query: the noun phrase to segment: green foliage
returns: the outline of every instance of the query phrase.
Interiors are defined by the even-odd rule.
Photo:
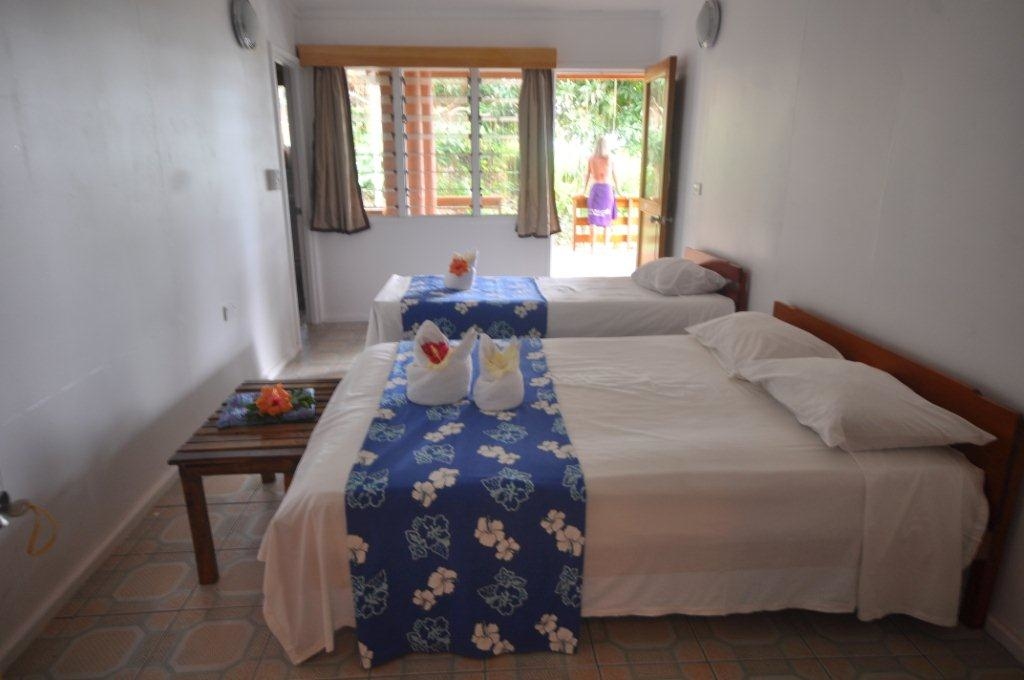
[[[643,82],[638,80],[561,79],[556,81],[556,144],[555,155],[556,195],[564,238],[571,238],[573,214],[573,197],[583,192],[588,159],[593,154],[598,138],[611,133],[619,141],[614,153],[614,164],[619,195],[637,195],[639,188],[640,163],[643,132]]]
[[[610,133],[619,141],[614,155],[619,194],[636,195],[639,189],[640,160],[643,129],[643,83],[635,80],[557,79],[556,84],[556,146],[555,150],[556,192],[564,232],[572,231],[573,197],[582,192],[587,162],[599,137]],[[521,82],[516,78],[482,78],[480,85],[480,159],[482,196],[500,196],[500,207],[484,203],[483,214],[515,214],[518,200],[519,166],[518,104]],[[469,82],[463,77],[437,77],[432,80],[435,179],[438,196],[468,196],[472,193]],[[378,78],[387,78],[385,72],[379,75],[358,69],[348,69],[358,170],[368,207],[382,203],[385,190],[381,106]]]

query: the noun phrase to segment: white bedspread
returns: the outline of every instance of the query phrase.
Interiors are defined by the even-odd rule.
[[[976,551],[987,517],[981,472],[952,449],[943,448],[850,454],[828,448],[760,388],[728,378],[708,352],[689,336],[549,340],[544,341],[566,425],[584,469],[588,494],[583,615],[723,614],[794,607],[835,612],[856,610],[864,620],[900,611],[943,626],[956,622],[961,571]],[[312,437],[291,488],[265,534],[259,557],[266,562],[264,613],[270,627],[295,663],[333,645],[333,630],[354,623],[345,540],[344,487],[392,363],[395,345],[378,345],[365,350],[333,398]]]
[[[686,327],[734,312],[736,307],[731,299],[718,294],[666,296],[638,286],[628,277],[596,277],[560,278],[538,277],[535,282],[548,303],[548,320],[547,337],[610,337],[646,335],[683,334]],[[376,296],[372,305],[366,343],[367,347],[382,342],[399,341],[402,337],[401,300],[411,282],[408,276],[392,275]]]

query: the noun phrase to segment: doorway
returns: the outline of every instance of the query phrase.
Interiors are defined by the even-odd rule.
[[[671,57],[640,72],[558,72],[555,90],[556,105],[555,160],[556,191],[562,231],[551,239],[550,275],[557,277],[598,276],[626,276],[640,264],[665,255],[671,222],[672,142],[672,115],[675,84],[675,57]],[[595,182],[610,185],[603,198],[595,198],[593,192]],[[597,181],[590,168],[603,175]]]
[[[298,201],[297,179],[298,163],[293,144],[293,134],[296,129],[294,124],[296,113],[295,78],[291,70],[283,62],[275,60],[274,65],[275,88],[278,135],[282,159],[282,183],[287,204],[286,212],[291,240],[294,273],[300,324],[305,325],[307,314],[307,297],[304,283],[303,246],[301,237],[300,218],[303,213]]]
[[[562,231],[551,239],[550,275],[557,277],[600,276],[626,276],[635,269],[638,241],[638,205],[643,134],[643,72],[575,72],[559,71],[556,82],[555,161],[556,195]],[[598,140],[603,140],[609,159],[610,177],[600,180],[590,177],[593,182],[610,182],[615,208],[612,218],[606,226],[591,225],[588,215],[588,169]]]

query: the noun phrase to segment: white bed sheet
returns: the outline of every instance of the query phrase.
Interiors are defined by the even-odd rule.
[[[953,449],[941,448],[851,454],[828,448],[759,387],[727,377],[713,357],[690,336],[548,340],[544,343],[568,431],[584,469],[588,493],[583,615],[731,614],[793,607],[835,612],[856,610],[865,620],[900,611],[945,626],[956,621],[961,571],[974,554],[988,518],[980,471]],[[269,626],[295,663],[333,645],[333,630],[354,624],[345,536],[344,488],[394,358],[395,345],[376,345],[363,352],[327,408],[310,441],[291,488],[265,534],[259,557],[266,562],[264,612]]]
[[[731,313],[736,309],[733,300],[721,294],[666,296],[638,286],[628,277],[587,277],[565,278],[536,277],[536,282],[548,305],[548,320],[547,337],[612,337],[646,335],[683,334],[686,327]],[[402,340],[401,300],[408,288],[411,277],[396,274],[391,276],[376,296],[372,305],[366,341],[366,346]]]

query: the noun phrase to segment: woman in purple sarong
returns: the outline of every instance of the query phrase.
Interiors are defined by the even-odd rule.
[[[589,186],[588,203],[588,216],[589,222],[592,226],[609,227],[618,216],[615,195],[616,180],[608,136],[603,136],[598,139],[594,153],[588,161],[588,167],[584,187],[585,194]]]

